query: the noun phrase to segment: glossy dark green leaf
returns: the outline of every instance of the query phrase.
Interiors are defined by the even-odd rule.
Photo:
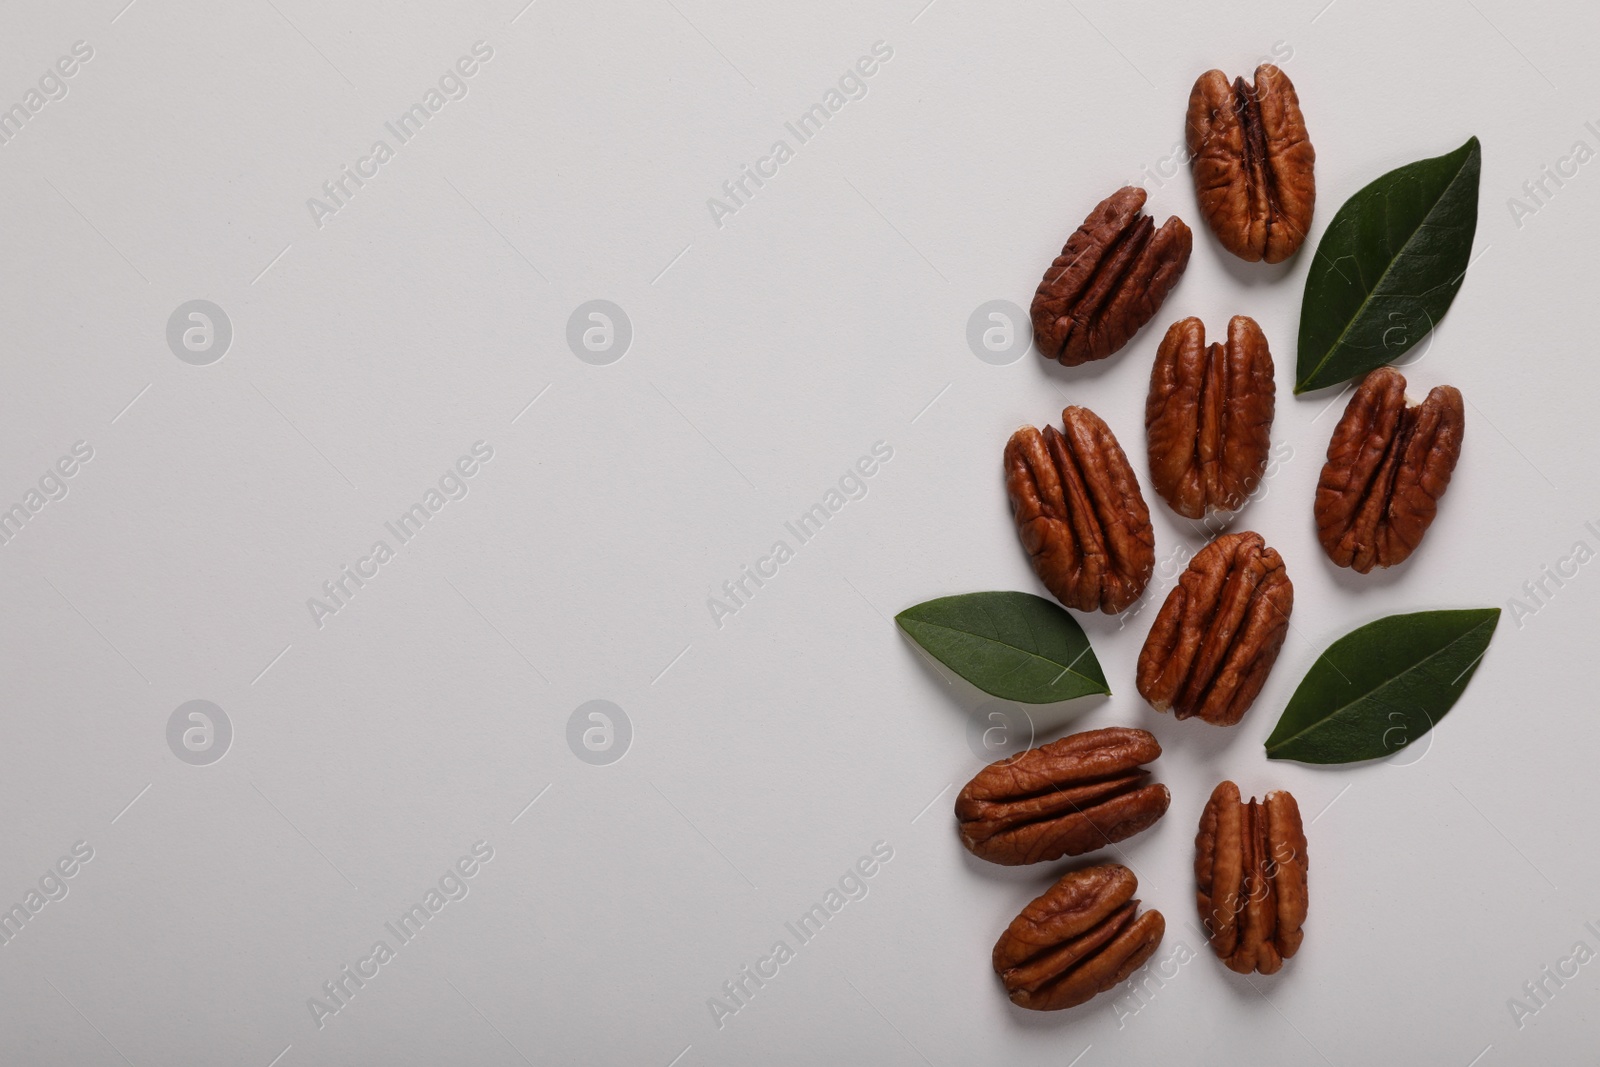
[[[1023,592],[1001,591],[964,594],[927,601],[902,611],[895,620],[927,652],[981,690],[1004,699],[1036,704],[1062,701],[1086,695],[1111,693],[1082,626],[1065,610],[1051,601]]]
[[[1419,612],[1389,616],[1361,627],[1334,642],[1311,667],[1289,702],[1265,746],[1268,757],[1318,764],[1346,763],[1391,755],[1425,735],[1453,706],[1469,682],[1487,648],[1499,620],[1500,608]]]
[[[1306,280],[1299,332],[1296,394],[1343,382],[1400,357],[1438,324],[1452,303],[1467,269],[1476,226],[1481,153],[1476,136],[1451,154],[1415,162],[1389,172],[1359,191],[1339,209],[1320,241]]]

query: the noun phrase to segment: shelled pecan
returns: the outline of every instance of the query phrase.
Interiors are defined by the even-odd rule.
[[[1159,911],[1138,912],[1137,879],[1126,867],[1110,864],[1070,872],[1023,909],[1001,936],[993,949],[992,963],[1014,1004],[1032,1010],[1057,1010],[1076,1006],[1119,984],[1150,958],[1164,936],[1165,920]]]
[[[1031,309],[1035,342],[1041,354],[1069,366],[1105,358],[1118,350],[1152,318],[1185,269],[1192,250],[1192,233],[1175,215],[1157,229],[1152,218],[1141,214],[1147,195],[1144,189],[1131,186],[1119,189],[1097,206],[1068,240],[1038,286]]]
[[[1180,515],[1201,520],[1210,512],[1236,511],[1258,487],[1267,463],[1275,398],[1274,365],[1267,341],[1258,324],[1248,316],[1234,316],[1229,322],[1226,342],[1206,345],[1203,321],[1192,317],[1173,323],[1159,347],[1153,367],[1146,407],[1146,422],[1151,480],[1156,492]]]
[[[1154,535],[1146,505],[1131,466],[1110,428],[1089,409],[1073,406],[1062,411],[1064,434],[1047,425],[1043,432],[1029,426],[1012,434],[1004,453],[1007,491],[1019,535],[1038,577],[1064,605],[1082,611],[1121,612],[1142,594],[1154,569]]]
[[[1292,82],[1278,67],[1265,63],[1257,68],[1253,85],[1239,76],[1231,85],[1222,70],[1209,70],[1195,82],[1187,109],[1187,142],[1201,215],[1227,250],[1248,261],[1280,262],[1292,256],[1307,236],[1315,202],[1314,153]]]
[[[1236,724],[1260,691],[1283,645],[1293,605],[1293,589],[1280,555],[1257,534],[1249,531],[1223,535],[1196,554],[1161,608],[1139,655],[1136,688],[1157,711],[1172,710],[1179,719],[1197,716],[1217,726]]]
[[[1452,386],[1436,386],[1420,405],[1406,406],[1404,377],[1391,367],[1380,367],[1370,372],[1358,386],[1332,436],[1316,494],[1315,517],[1320,542],[1332,561],[1366,574],[1375,566],[1389,567],[1411,556],[1433,521],[1460,454],[1464,432],[1464,410],[1462,394]]]
[[[1307,845],[1296,800],[1286,791],[1269,792],[1263,802],[1242,803],[1238,787],[1230,780],[1218,784],[1204,809],[1197,834],[1195,866],[1198,910],[1214,951],[1230,970],[1240,973],[1274,974],[1301,946],[1307,909]]]
[[[973,854],[996,863],[1013,866],[1079,855],[1125,839],[1153,825],[1166,811],[1171,799],[1166,786],[1152,782],[1144,765],[1158,758],[1162,750],[1153,735],[1142,729],[1117,727],[1080,732],[986,766],[959,792],[955,807],[962,841]]]

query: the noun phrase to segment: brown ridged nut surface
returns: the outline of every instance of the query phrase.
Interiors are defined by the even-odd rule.
[[[1406,406],[1404,376],[1390,367],[1376,368],[1358,386],[1332,436],[1316,494],[1315,517],[1320,542],[1333,563],[1367,574],[1373,567],[1397,565],[1412,554],[1433,521],[1460,454],[1464,432],[1464,410],[1462,394],[1452,386],[1436,386],[1419,406]]]
[[[1143,189],[1131,186],[1120,189],[1100,203],[1068,240],[1039,285],[1030,310],[1036,346],[1043,355],[1070,366],[1105,358],[1118,350],[1152,318],[1185,269],[1192,250],[1192,233],[1175,215],[1157,229],[1152,218],[1141,213],[1147,194]]]
[[[1030,1010],[1056,1010],[1074,1007],[1119,984],[1151,957],[1164,935],[1165,920],[1159,911],[1138,912],[1137,880],[1129,869],[1113,863],[1070,872],[1023,909],[1002,934],[993,951],[992,963],[1014,1004]]]
[[[1178,719],[1197,716],[1214,725],[1229,726],[1238,722],[1260,691],[1286,637],[1293,605],[1293,588],[1280,555],[1253,531],[1222,535],[1196,554],[1160,609],[1139,656],[1136,675],[1138,692],[1158,711],[1173,711]]]
[[[1202,520],[1208,513],[1237,511],[1257,488],[1267,464],[1275,401],[1274,366],[1268,343],[1257,322],[1246,316],[1234,316],[1229,322],[1226,341],[1206,345],[1204,323],[1194,316],[1172,324],[1159,347],[1152,371],[1145,416],[1152,486],[1180,516]]]
[[[1256,69],[1254,85],[1239,77],[1230,84],[1222,70],[1211,70],[1200,76],[1191,92],[1187,117],[1187,141],[1200,211],[1222,246],[1246,261],[1281,262],[1295,253],[1307,235],[1315,203],[1314,148],[1309,140],[1296,92],[1290,79],[1278,67],[1266,63]]]
[[[1079,855],[1128,838],[1150,826],[1166,812],[1171,797],[1166,786],[1150,782],[1150,773],[1142,766],[1158,758],[1162,748],[1151,733],[1137,728],[1106,728],[1074,734],[986,766],[960,791],[955,806],[962,842],[976,856],[1002,865],[1020,865]]]
[[[1088,408],[1068,407],[1063,412],[1063,430],[1024,427],[1013,434],[1004,450],[1007,493],[1019,535],[1039,579],[1064,605],[1082,611],[1121,612],[1141,596],[1154,569],[1154,535],[1147,507],[1128,459],[1110,428]]]
[[[1268,792],[1264,801],[1243,803],[1237,785],[1224,780],[1213,792],[1203,812],[1196,840],[1197,905],[1213,949],[1229,969],[1242,974],[1273,974],[1300,948],[1307,911],[1307,847],[1298,805],[1287,791]]]

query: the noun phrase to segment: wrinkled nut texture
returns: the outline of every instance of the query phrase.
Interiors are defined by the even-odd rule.
[[[1150,958],[1164,936],[1165,923],[1160,911],[1138,912],[1137,880],[1129,869],[1112,863],[1067,873],[1049,890],[1026,906],[1000,937],[993,951],[993,965],[1014,1004],[1031,1010],[1056,1010],[1076,1006],[1119,984]]]
[[[1460,454],[1464,431],[1463,397],[1453,386],[1436,386],[1419,406],[1406,406],[1404,376],[1390,367],[1381,367],[1369,373],[1356,390],[1332,436],[1316,494],[1315,517],[1320,543],[1334,563],[1367,574],[1375,565],[1389,567],[1409,558],[1433,521]]]
[[[1269,792],[1262,803],[1253,798],[1245,805],[1234,782],[1224,781],[1217,786],[1204,809],[1196,839],[1195,867],[1199,913],[1214,951],[1230,970],[1240,973],[1274,974],[1300,948],[1307,911],[1307,848],[1298,805],[1289,792]]]
[[[1202,320],[1192,317],[1172,324],[1159,347],[1152,372],[1145,417],[1151,478],[1155,490],[1179,515],[1200,520],[1211,512],[1229,512],[1239,509],[1257,488],[1267,464],[1275,400],[1274,366],[1268,343],[1257,322],[1246,316],[1234,316],[1229,323],[1226,343],[1206,344]]]
[[[1197,716],[1214,725],[1227,726],[1237,723],[1259,693],[1285,641],[1293,605],[1293,589],[1280,554],[1253,531],[1222,535],[1195,555],[1158,613],[1139,656],[1136,677],[1138,691],[1157,711],[1173,711],[1179,720]]]
[[[1019,536],[1041,581],[1064,605],[1082,611],[1121,612],[1141,596],[1154,569],[1154,534],[1137,479],[1111,429],[1087,408],[1069,407],[1063,411],[1063,430],[1023,427],[1011,436],[1004,453],[1007,492]]]
[[[1207,71],[1195,82],[1188,106],[1187,139],[1198,202],[1206,222],[1226,249],[1246,261],[1281,262],[1295,253],[1307,235],[1315,204],[1314,149],[1310,142],[1293,83],[1278,67],[1265,63],[1257,68],[1253,86],[1239,76],[1231,85],[1222,70]]]
[[[1152,782],[1143,766],[1160,756],[1160,745],[1148,731],[1131,728],[1106,728],[1072,735],[986,766],[959,793],[955,807],[962,841],[974,855],[1003,865],[1019,865],[1080,855],[1130,837],[1155,823],[1166,811],[1171,798],[1166,786]]]
[[[1192,231],[1174,215],[1157,230],[1152,218],[1141,214],[1147,193],[1132,185],[1118,190],[1099,204],[1072,235],[1042,279],[1032,303],[1031,314],[1035,341],[1040,353],[1070,367],[1107,357],[1121,348],[1154,315],[1186,267],[1192,248]]]

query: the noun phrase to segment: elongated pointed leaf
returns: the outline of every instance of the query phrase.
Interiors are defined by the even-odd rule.
[[[1481,152],[1476,136],[1451,154],[1415,162],[1389,172],[1359,191],[1339,209],[1320,241],[1306,280],[1299,333],[1296,394],[1343,382],[1400,357],[1439,323],[1452,303],[1467,269],[1476,226]]]
[[[1389,616],[1359,628],[1334,642],[1307,672],[1266,743],[1267,757],[1317,764],[1347,763],[1390,755],[1426,734],[1454,705],[1475,672],[1499,621],[1500,608],[1420,612]]]
[[[1004,699],[1036,704],[1062,701],[1086,695],[1110,693],[1104,674],[1079,623],[1063,608],[1043,598],[1023,592],[999,591],[944,597],[918,604],[901,612],[895,620],[926,651],[981,690]]]

